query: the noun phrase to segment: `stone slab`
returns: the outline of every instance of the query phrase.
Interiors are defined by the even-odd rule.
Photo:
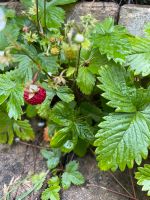
[[[46,163],[43,159],[40,153],[37,149],[29,147],[28,147],[24,145],[17,144],[17,145],[10,146],[8,145],[0,145],[0,200],[2,200],[2,199],[4,184],[9,185],[9,184],[13,177],[16,178],[20,177],[24,177],[28,174],[31,173],[37,173],[43,170],[44,171],[48,170],[47,169],[46,167]],[[26,198],[26,200],[31,200],[31,198]],[[34,200],[37,200],[35,195],[34,198],[35,196]],[[35,161],[36,159],[36,163]]]
[[[104,189],[103,187],[110,189],[116,192],[126,194],[119,184],[117,183],[109,172],[105,172],[101,171],[98,169],[96,161],[93,155],[87,155],[86,157],[79,159],[78,158],[80,165],[80,170],[84,176],[86,180],[86,181],[84,185],[79,187],[75,186],[73,186],[68,190],[62,192],[62,196],[61,200],[129,200],[129,198],[118,195]],[[127,169],[126,171],[121,173],[120,171],[115,172],[114,174],[115,176],[126,189],[132,194],[132,192],[131,188],[132,188],[130,179],[129,172]],[[136,192],[139,200],[148,200],[148,198],[142,191],[141,193],[141,188],[136,186],[135,182]]]
[[[125,26],[131,34],[133,34],[139,36],[144,36],[144,32],[143,30],[146,23],[150,22],[150,6],[138,5],[128,4],[121,7],[120,11],[119,24],[121,24]]]
[[[91,14],[98,20],[103,20],[107,17],[113,17],[116,21],[118,17],[119,7],[116,3],[108,2],[94,2],[96,3],[90,2],[85,2],[83,3],[78,3],[74,5],[71,5],[67,7],[68,19],[79,21],[80,20],[80,16],[85,16],[83,15]]]

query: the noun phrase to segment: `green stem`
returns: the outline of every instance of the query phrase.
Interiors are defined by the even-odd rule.
[[[37,24],[38,34],[40,32],[40,28],[39,15],[39,5],[38,0],[35,0],[36,6],[36,14]]]
[[[46,28],[47,27],[46,22],[46,14],[47,16],[46,11],[47,13],[46,6],[46,0],[44,0],[44,27]]]
[[[75,78],[77,78],[80,64],[80,60],[81,52],[81,45],[80,43],[79,48],[78,55],[76,67],[76,71]]]
[[[79,47],[78,56],[77,55],[76,65],[76,69],[75,73],[73,77],[73,81],[72,88],[74,88],[76,83],[76,79],[78,75],[80,63],[81,49],[82,48],[80,43]]]

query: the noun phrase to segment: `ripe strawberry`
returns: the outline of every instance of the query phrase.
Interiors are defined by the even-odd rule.
[[[40,86],[33,84],[31,84],[27,86],[24,91],[24,100],[28,103],[32,105],[35,105],[40,104],[45,100],[46,96],[46,90]]]

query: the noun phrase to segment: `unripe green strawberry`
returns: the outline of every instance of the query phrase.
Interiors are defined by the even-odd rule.
[[[58,47],[52,47],[50,52],[51,52],[52,55],[58,55],[60,51]]]
[[[71,60],[76,58],[78,50],[77,45],[74,45],[64,44],[63,47],[64,52],[67,59]]]

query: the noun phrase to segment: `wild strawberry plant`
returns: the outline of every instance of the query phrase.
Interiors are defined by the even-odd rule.
[[[34,140],[35,135],[29,122],[29,118],[37,115],[46,121],[51,151],[44,150],[40,151],[46,160],[48,169],[52,171],[55,176],[48,181],[48,188],[42,193],[42,199],[59,199],[60,184],[64,189],[68,189],[71,183],[78,185],[84,183],[84,179],[78,170],[78,164],[73,160],[67,165],[60,182],[59,174],[57,170],[61,157],[72,152],[81,157],[85,155],[88,149],[95,146],[98,165],[102,170],[116,170],[119,168],[122,172],[126,167],[133,168],[134,164],[140,165],[143,159],[148,158],[148,151],[150,144],[150,89],[149,85],[150,65],[150,34],[149,23],[145,28],[146,38],[132,36],[123,26],[114,24],[114,20],[110,18],[98,23],[91,15],[82,16],[79,24],[75,20],[65,22],[65,12],[60,6],[70,3],[76,2],[76,0],[63,0],[41,1],[21,0],[23,11],[18,15],[12,10],[4,8],[1,15],[3,20],[0,29],[0,126],[0,142],[12,144],[15,137],[28,141]],[[138,180],[138,184],[143,185],[143,190],[150,190],[149,177],[150,165],[145,165],[144,168],[139,168],[136,177]]]

